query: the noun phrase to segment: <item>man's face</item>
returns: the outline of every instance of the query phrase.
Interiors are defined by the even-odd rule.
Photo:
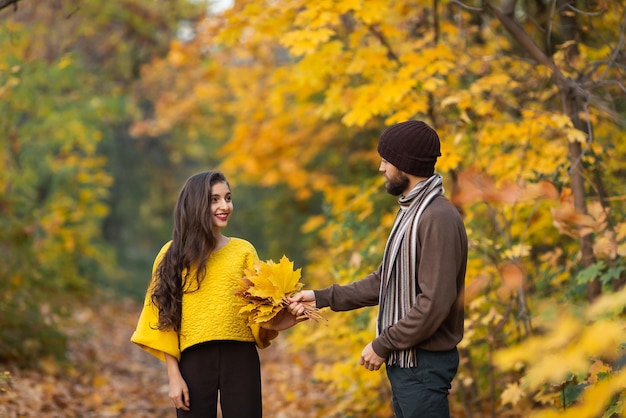
[[[382,172],[386,180],[385,186],[388,193],[394,196],[399,196],[405,192],[409,185],[410,181],[408,177],[401,171],[397,169],[394,165],[383,159],[379,168],[379,171]]]

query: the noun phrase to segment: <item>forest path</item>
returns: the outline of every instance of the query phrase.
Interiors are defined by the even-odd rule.
[[[138,303],[131,301],[121,301],[103,305],[96,308],[84,307],[76,310],[66,332],[70,335],[69,357],[70,366],[61,366],[52,360],[41,359],[41,371],[22,370],[0,363],[0,418],[109,418],[171,418],[175,415],[167,396],[168,390],[167,374],[163,363],[132,344],[129,339],[134,329],[141,307]],[[305,354],[295,356],[287,349],[285,336],[281,335],[267,348],[260,351],[263,385],[264,418],[316,418],[315,403],[327,401],[327,396],[310,381],[312,362],[304,358]],[[1,377],[4,371],[10,372],[10,377]]]

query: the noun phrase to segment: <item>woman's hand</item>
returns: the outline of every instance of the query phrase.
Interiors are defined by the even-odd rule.
[[[299,318],[291,313],[287,308],[284,308],[276,315],[270,323],[266,325],[262,325],[263,328],[269,329],[277,331],[281,331],[289,328],[293,326],[298,323],[308,319],[309,318],[303,317]]]
[[[180,379],[170,379],[169,390],[169,397],[175,407],[182,410],[186,411],[190,410],[189,392],[188,387],[182,376]]]
[[[173,404],[176,409],[180,409],[186,411],[190,411],[190,405],[189,390],[187,385],[180,372],[177,359],[169,354],[165,354],[169,381],[169,393],[168,395]]]

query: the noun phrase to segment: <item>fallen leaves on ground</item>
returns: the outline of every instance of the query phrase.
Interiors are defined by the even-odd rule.
[[[38,370],[22,370],[10,364],[0,364],[0,417],[5,418],[149,418],[174,417],[175,413],[168,399],[168,384],[166,371],[163,363],[132,344],[129,339],[133,331],[141,308],[134,300],[103,304],[97,308],[87,307],[77,309],[67,326],[66,332],[70,338],[68,364],[63,365],[51,359],[41,359]],[[315,405],[328,400],[328,394],[323,393],[323,388],[311,381],[312,360],[307,358],[306,353],[295,355],[289,352],[284,336],[279,336],[268,349],[260,350],[263,384],[264,416],[274,418],[312,418],[317,416]]]

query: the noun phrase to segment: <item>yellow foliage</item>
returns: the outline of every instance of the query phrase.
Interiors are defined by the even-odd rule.
[[[619,210],[604,214],[596,203],[587,200],[589,214],[575,212],[569,189],[569,147],[572,141],[588,146],[583,163],[601,171],[620,172],[626,147],[621,130],[608,120],[609,116],[592,101],[579,116],[593,125],[594,141],[588,145],[587,133],[575,128],[569,115],[564,114],[558,86],[554,82],[552,69],[507,53],[515,49],[495,18],[472,25],[468,11],[455,10],[453,19],[441,12],[436,39],[429,3],[379,0],[262,1],[242,0],[220,18],[208,18],[192,45],[207,54],[209,71],[192,64],[191,46],[173,44],[165,64],[154,63],[148,76],[169,74],[168,80],[181,80],[158,100],[156,120],[137,125],[140,132],[162,132],[195,117],[195,127],[211,126],[210,135],[223,144],[218,153],[222,170],[260,185],[286,184],[298,200],[307,201],[317,192],[323,194],[325,212],[306,221],[302,232],[315,234],[318,244],[308,252],[308,276],[318,286],[347,281],[372,270],[380,255],[393,217],[393,210],[381,211],[373,202],[374,193],[380,193],[382,181],[368,183],[360,168],[377,164],[376,137],[386,126],[408,119],[424,119],[437,128],[442,141],[442,155],[436,169],[445,176],[452,200],[462,210],[471,240],[466,292],[466,332],[462,347],[482,354],[498,345],[506,348],[496,355],[502,372],[516,375],[500,398],[506,406],[522,402],[522,389],[528,394],[526,401],[555,399],[555,392],[542,386],[544,381],[559,384],[568,372],[585,373],[595,355],[609,355],[613,337],[603,338],[604,333],[622,335],[621,322],[577,317],[565,307],[557,314],[555,301],[563,297],[581,256],[575,242],[582,236],[593,235],[595,256],[612,260],[626,255],[626,230]],[[357,383],[381,374],[356,374],[348,365],[372,337],[372,312],[364,332],[364,315],[344,313],[333,317],[333,327],[295,329],[293,343],[329,357],[328,364],[319,365],[316,376],[343,391],[334,411],[368,395]],[[606,43],[585,45],[581,39],[579,61],[568,60],[561,45],[554,62],[575,80],[604,81],[606,67],[588,60],[607,60],[612,50]],[[598,316],[610,316],[624,305],[621,293],[594,306]],[[600,31],[621,20],[611,1],[597,18]],[[358,223],[372,229],[368,236],[352,236],[346,229]],[[550,299],[548,308],[525,294],[526,287]],[[532,333],[530,309],[535,313],[531,320],[544,334],[526,339]],[[599,69],[598,73],[576,74],[582,66]],[[45,219],[52,229],[62,212]],[[520,347],[507,349],[514,340],[524,341]],[[610,220],[616,224],[614,236],[607,229]]]
[[[554,411],[543,411],[534,416],[561,416],[594,417],[599,416],[598,412],[604,409],[612,394],[623,389],[625,373],[621,371],[614,371],[606,364],[595,360],[601,358],[611,361],[624,353],[618,348],[623,342],[623,337],[626,325],[623,320],[616,321],[614,317],[592,321],[586,324],[577,316],[573,315],[569,308],[565,307],[563,311],[553,316],[545,317],[539,325],[544,331],[544,335],[530,338],[518,346],[499,351],[495,357],[496,364],[502,369],[518,369],[522,364],[525,370],[522,381],[527,390],[540,391],[545,384],[560,385],[569,375],[588,376],[589,385],[580,404],[571,408],[565,415],[553,415]],[[604,297],[586,311],[586,316],[595,318],[615,310],[622,311],[624,307],[624,290],[621,295]],[[600,374],[606,374],[608,378],[599,378]],[[507,394],[507,400],[513,395]]]
[[[238,293],[245,303],[238,313],[246,315],[251,323],[268,323],[285,307],[286,299],[299,291],[304,286],[300,282],[301,268],[294,270],[293,263],[284,255],[277,264],[271,260],[265,261],[255,260],[253,266],[245,269],[242,288]]]
[[[514,406],[526,395],[524,391],[518,383],[509,383],[501,393],[500,398],[503,404],[507,404],[508,403]]]
[[[510,249],[504,250],[503,254],[503,258],[512,260],[516,259],[520,259],[526,257],[530,255],[532,249],[531,246],[523,244],[515,244]]]
[[[617,236],[616,239],[618,242],[617,254],[621,257],[626,257],[626,240],[624,236],[626,232],[626,222],[621,222],[616,228],[617,232]]]
[[[462,139],[462,134],[458,133],[453,139],[444,136],[440,136],[441,144],[441,150],[442,156],[440,160],[437,164],[437,170],[444,173],[458,169],[464,160],[462,150],[458,146],[458,145]],[[409,119],[405,117],[401,119],[403,120]]]
[[[623,313],[626,308],[626,288],[619,290],[621,291],[606,294],[594,301],[587,311],[587,318],[590,320],[607,317],[615,317]]]
[[[58,66],[59,69],[63,69],[65,68],[72,63],[72,61],[71,57],[65,56],[59,61]]]
[[[621,371],[593,385],[587,387],[582,396],[581,402],[575,405],[561,411],[557,411],[552,409],[544,410],[533,413],[530,417],[537,418],[596,418],[604,415],[602,415],[611,399],[615,394],[623,391],[626,386],[626,372]],[[623,404],[621,410],[623,417],[625,412]]]
[[[411,93],[404,96],[397,107],[399,110],[391,114],[385,121],[386,124],[390,125],[411,119],[413,115],[425,113],[428,109],[428,104],[426,98],[412,91]],[[444,165],[448,162],[447,157],[446,159]],[[438,169],[442,167],[442,165],[438,165]]]
[[[295,56],[305,55],[314,52],[319,45],[320,44],[329,40],[334,33],[334,30],[322,28],[323,29],[311,30],[298,30],[287,33],[281,38],[281,43],[289,49],[291,53]]]
[[[580,130],[573,128],[566,128],[565,131],[567,137],[570,142],[579,142],[583,144],[587,142],[587,133],[584,132]]]
[[[386,1],[382,0],[368,0],[367,2],[361,1],[359,5],[355,8],[354,12],[356,17],[365,24],[373,24],[380,21],[385,12],[389,10],[390,3]],[[352,2],[353,4],[356,2]]]
[[[309,233],[317,229],[323,225],[326,221],[325,217],[321,215],[317,215],[319,216],[314,216],[310,217],[302,227],[301,229],[303,233]]]

